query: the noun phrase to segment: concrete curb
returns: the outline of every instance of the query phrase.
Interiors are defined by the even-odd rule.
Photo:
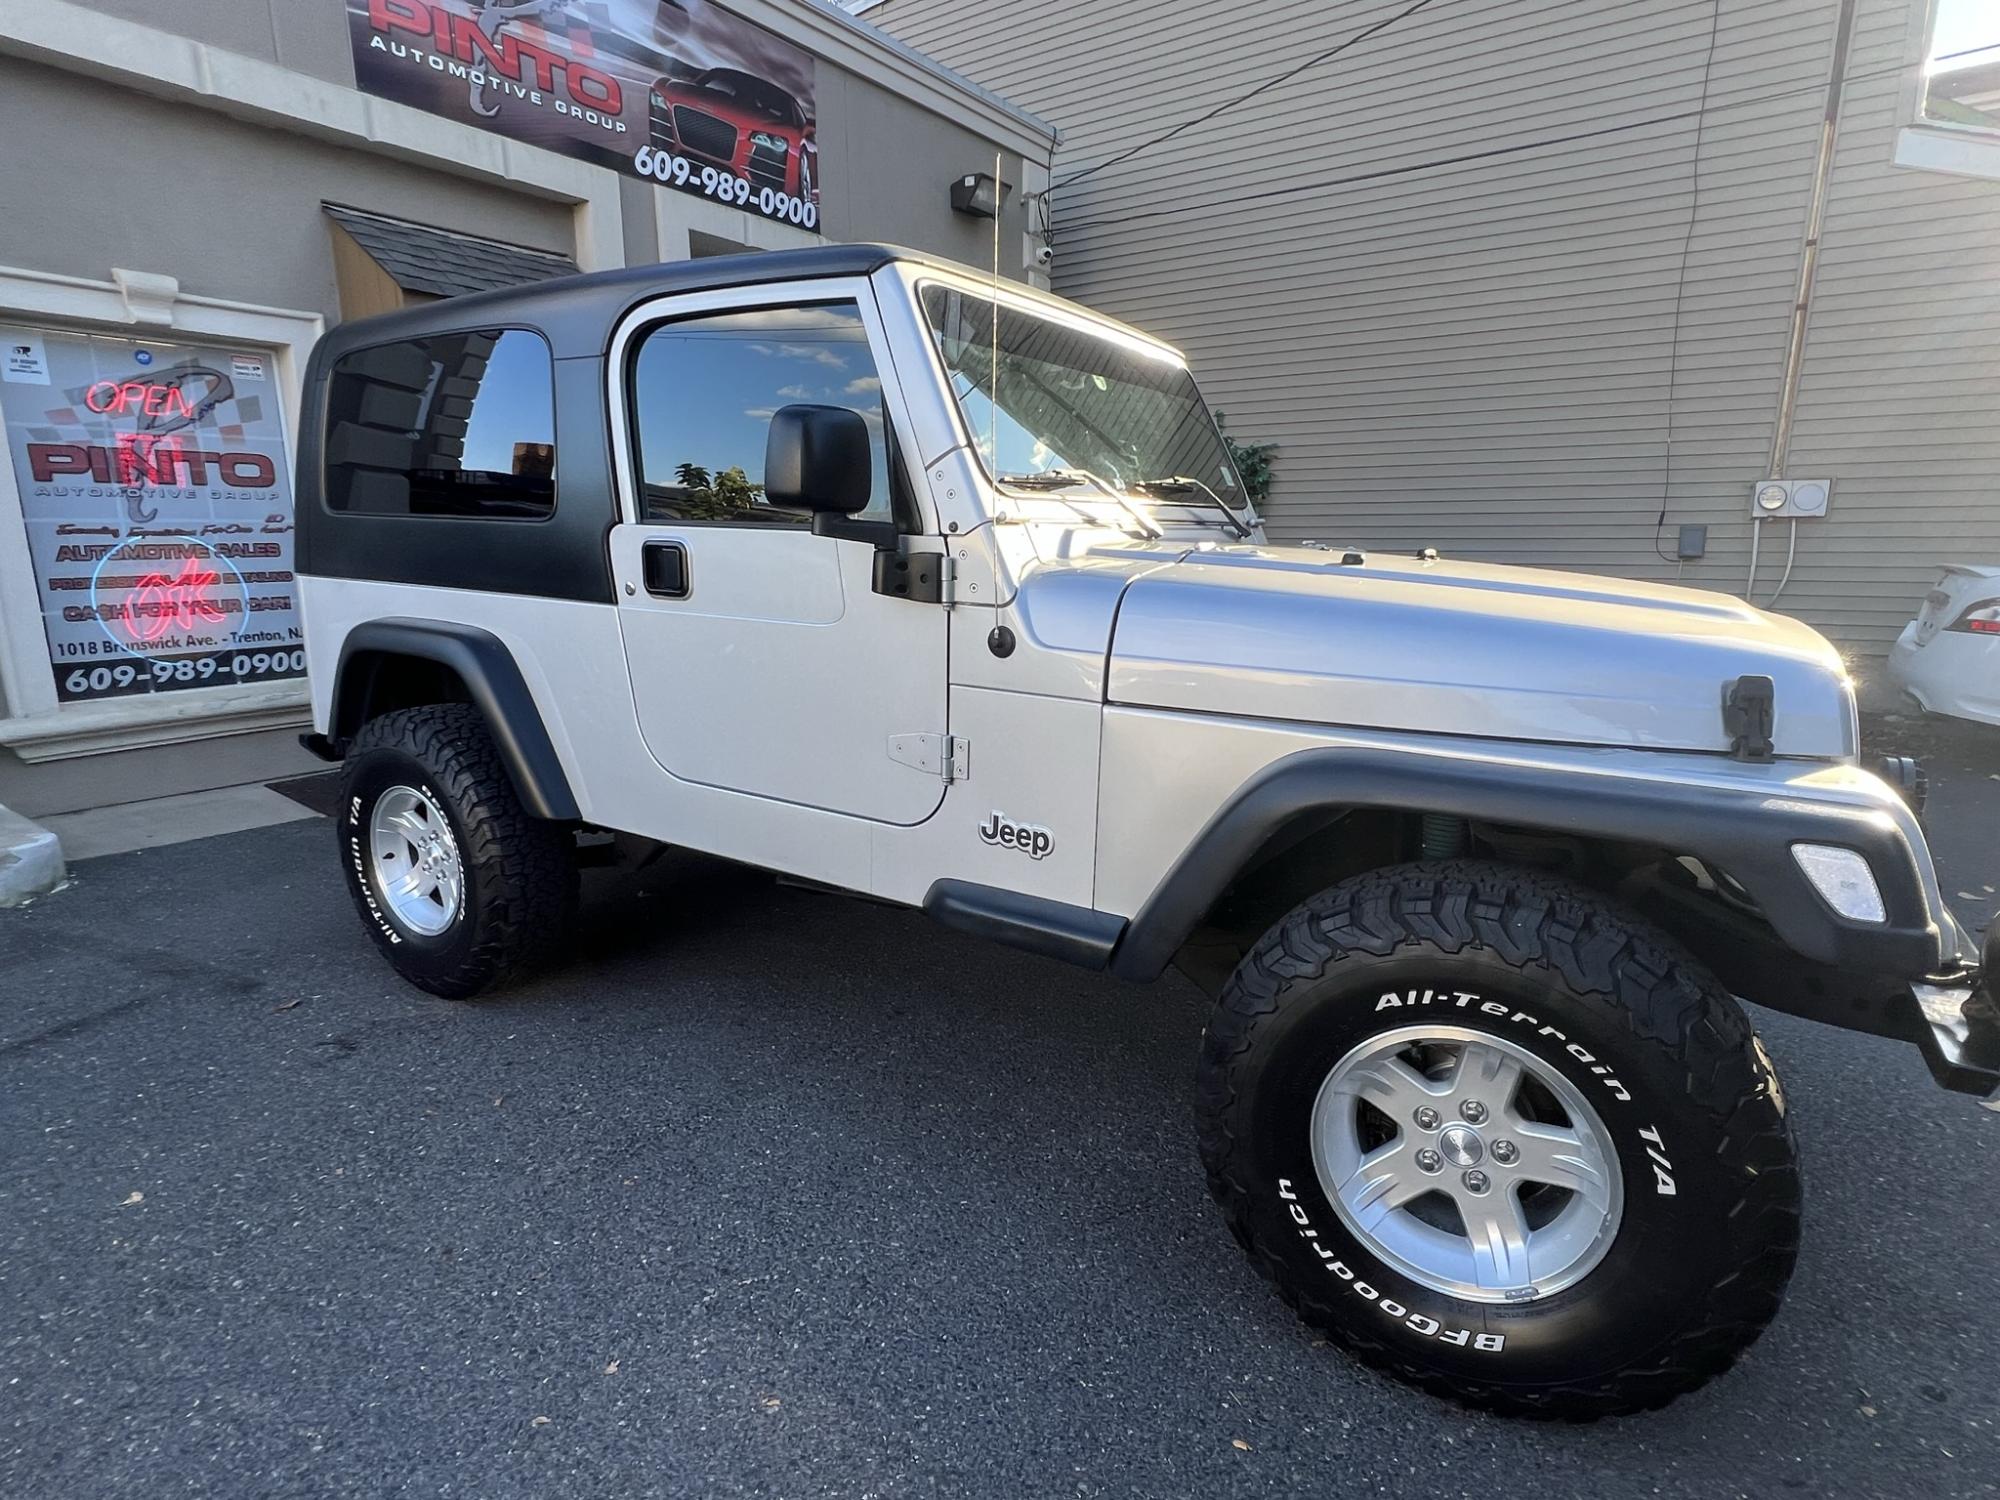
[[[58,835],[0,805],[0,908],[18,906],[59,886],[67,873]]]

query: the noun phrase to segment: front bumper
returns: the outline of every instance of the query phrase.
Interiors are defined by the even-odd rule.
[[[1985,937],[1980,970],[1948,980],[1912,985],[1912,1001],[1917,1013],[1912,1029],[1936,1081],[1945,1089],[1991,1098],[2000,1096],[2000,994],[2000,921],[1995,922]]]

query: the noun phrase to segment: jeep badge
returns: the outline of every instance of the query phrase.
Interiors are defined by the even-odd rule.
[[[1053,835],[1048,828],[1037,825],[1025,825],[1012,822],[996,809],[991,814],[987,823],[978,829],[980,838],[988,844],[1020,850],[1035,860],[1043,859],[1053,851]]]

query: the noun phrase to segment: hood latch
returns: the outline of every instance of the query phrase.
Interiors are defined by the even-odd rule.
[[[1773,678],[1763,675],[1744,675],[1726,684],[1723,691],[1722,716],[1724,733],[1731,739],[1731,757],[1745,761],[1767,763],[1774,760],[1775,692]]]

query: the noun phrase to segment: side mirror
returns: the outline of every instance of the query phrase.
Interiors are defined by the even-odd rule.
[[[764,472],[765,495],[771,506],[850,516],[868,507],[872,484],[872,466],[867,424],[859,413],[846,407],[795,403],[776,410],[769,427]]]

